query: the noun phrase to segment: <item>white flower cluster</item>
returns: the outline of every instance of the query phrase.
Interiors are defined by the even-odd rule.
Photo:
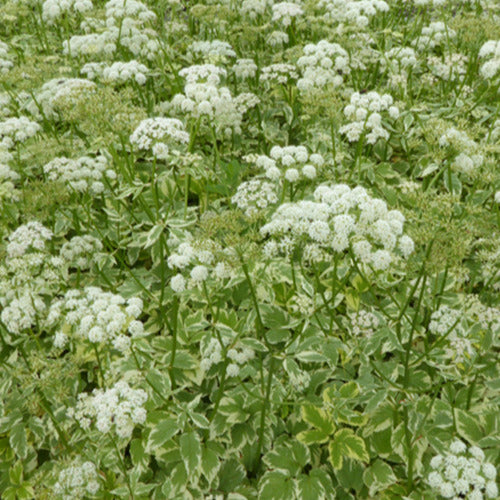
[[[282,147],[274,145],[270,152],[270,156],[264,155],[249,156],[248,159],[254,162],[257,167],[263,169],[266,177],[273,181],[277,181],[284,177],[289,182],[295,182],[301,179],[311,180],[315,178],[317,174],[317,169],[324,165],[324,160],[323,156],[317,153],[309,154],[305,146],[288,146]]]
[[[226,62],[228,58],[236,57],[236,53],[228,42],[217,40],[210,41],[198,41],[194,42],[190,45],[189,50],[194,56],[200,56],[205,61],[212,64],[222,63]]]
[[[20,178],[19,174],[10,168],[9,165],[0,162],[0,204],[3,199],[18,199],[18,193],[15,187],[15,182]]]
[[[256,74],[258,67],[253,59],[237,59],[232,68],[233,73],[235,74],[237,78],[243,79],[254,78]]]
[[[170,285],[173,291],[177,293],[181,293],[188,287],[195,286],[202,283],[209,278],[210,274],[218,280],[222,280],[228,278],[232,275],[232,270],[225,262],[221,261],[216,264],[215,252],[220,250],[220,247],[211,240],[205,240],[202,242],[193,243],[188,236],[187,241],[182,242],[177,246],[176,251],[171,253],[167,260],[168,268],[186,271],[190,268],[189,279],[188,282],[180,272],[172,278]]]
[[[189,142],[189,135],[184,129],[184,125],[180,120],[173,118],[156,117],[143,120],[141,122],[130,137],[130,143],[140,150],[151,150],[156,157],[162,159],[167,159],[172,146],[179,147],[179,144],[184,144]]]
[[[185,75],[187,81],[184,89],[184,93],[175,95],[171,102],[173,109],[179,112],[188,114],[195,119],[206,118],[209,124],[219,131],[230,137],[233,130],[237,133],[241,133],[241,127],[244,113],[259,102],[258,98],[253,94],[241,94],[234,98],[228,88],[218,86],[220,79],[224,74],[219,70],[214,70],[215,66],[209,65],[203,65],[181,70],[180,76]],[[205,81],[198,81],[206,74]]]
[[[7,306],[3,308],[1,315],[2,322],[10,333],[18,334],[34,326],[37,322],[38,316],[46,310],[45,304],[41,298],[26,291],[17,298],[15,298],[9,302]]]
[[[8,50],[8,45],[0,40],[0,74],[4,74],[11,70],[14,66],[13,62],[9,59]]]
[[[117,176],[115,171],[109,167],[107,158],[101,155],[93,158],[86,156],[75,159],[69,159],[65,157],[59,157],[52,160],[42,168],[49,181],[58,181],[68,185],[72,189],[78,192],[89,192],[93,194],[98,194],[104,192],[105,186],[102,179],[115,180]]]
[[[63,245],[60,250],[60,256],[67,262],[68,266],[83,270],[88,269],[95,260],[103,248],[101,241],[94,237],[89,235],[85,235],[83,236],[75,236],[65,243]]]
[[[273,82],[279,84],[285,85],[289,83],[293,80],[297,80],[299,76],[295,66],[291,64],[281,63],[276,63],[262,68],[259,78],[259,82]]]
[[[303,55],[297,61],[297,65],[303,75],[297,82],[297,88],[303,92],[322,88],[326,85],[331,84],[336,87],[343,83],[343,74],[348,74],[350,71],[348,54],[338,43],[331,43],[325,40],[322,40],[316,44],[306,44],[303,50]]]
[[[96,467],[92,462],[88,461],[81,463],[75,460],[71,465],[61,470],[58,476],[58,480],[53,487],[53,493],[64,500],[77,500],[85,498],[90,495],[94,495],[98,492],[100,487]]]
[[[226,77],[227,73],[225,69],[219,66],[212,64],[203,64],[199,65],[194,65],[184,68],[179,71],[179,76],[185,79],[187,84],[206,83],[213,85],[219,85],[222,79]]]
[[[14,232],[9,235],[6,251],[9,258],[21,257],[31,250],[37,252],[44,251],[45,249],[46,242],[52,238],[53,233],[39,222],[33,221],[18,227]]]
[[[487,79],[491,79],[495,77],[500,71],[500,41],[495,41],[491,40],[483,44],[479,52],[479,57],[482,59],[489,59],[483,63],[480,69],[480,72],[483,77]]]
[[[68,417],[76,419],[84,430],[88,430],[94,421],[98,432],[109,433],[113,428],[119,438],[127,439],[131,437],[135,425],[144,423],[146,419],[146,411],[143,406],[147,399],[147,393],[141,389],[133,389],[124,381],[119,381],[112,388],[105,390],[95,388],[91,395],[87,394],[80,394],[75,408],[69,408],[67,412]]]
[[[467,318],[475,324],[479,324],[484,329],[490,329],[496,332],[500,327],[500,310],[495,307],[489,307],[482,304],[476,295],[468,295],[464,302],[464,307],[467,312]]]
[[[152,11],[144,4],[136,0],[110,0],[105,4],[107,23],[109,25],[120,25],[120,22],[125,19],[132,19],[138,23],[144,24],[146,23],[156,21],[156,14]]]
[[[238,186],[237,191],[233,196],[231,201],[235,204],[248,216],[254,216],[269,206],[278,202],[278,197],[276,193],[276,187],[272,184],[259,179],[251,179],[253,180],[243,182]]]
[[[414,244],[410,237],[403,235],[404,216],[398,210],[388,210],[386,203],[379,199],[371,198],[363,187],[351,189],[347,185],[340,184],[331,186],[319,186],[314,193],[314,201],[303,201],[281,204],[273,214],[270,222],[261,227],[262,237],[270,236],[279,239],[275,249],[288,254],[297,245],[310,241],[319,249],[343,252],[351,247],[355,256],[364,264],[372,267],[376,270],[385,270],[396,259],[396,250],[406,258],[413,252]]]
[[[69,290],[62,299],[57,299],[52,302],[46,321],[46,325],[51,328],[58,328],[54,341],[55,347],[63,347],[68,340],[68,336],[72,334],[76,337],[85,339],[94,344],[103,343],[111,343],[115,349],[124,352],[128,350],[132,338],[142,336],[144,332],[144,326],[142,322],[136,319],[142,314],[143,302],[138,298],[131,298],[127,300],[119,295],[104,291],[97,287],[87,287],[81,290]]]
[[[38,294],[43,294],[54,285],[58,286],[65,277],[64,260],[57,256],[51,256],[45,243],[52,238],[52,232],[37,222],[31,222],[17,228],[9,237],[6,249],[6,256],[0,265],[0,304],[6,308],[13,300],[17,300],[13,308],[23,307],[22,303],[31,303],[35,309],[41,309],[36,305]],[[34,312],[29,314],[34,318]],[[32,310],[27,306],[26,311]]]
[[[427,59],[427,63],[433,75],[443,80],[448,81],[458,80],[467,73],[468,56],[458,53],[454,53],[452,54],[447,54],[443,56],[432,56]]]
[[[83,66],[81,70],[81,74],[86,74],[88,78],[93,80],[99,78],[106,82],[121,84],[130,81],[134,81],[140,85],[145,85],[149,71],[147,67],[134,60],[126,62],[115,62],[109,66],[102,63],[88,63]]]
[[[456,327],[460,328],[459,322],[462,316],[462,312],[455,309],[451,309],[449,306],[443,305],[431,315],[431,320],[429,324],[429,331],[437,335],[445,335],[451,333],[452,329]]]
[[[389,6],[384,0],[320,0],[317,6],[326,10],[325,19],[338,23],[354,24],[358,27],[366,27],[369,23],[370,18],[380,12],[388,12]]]
[[[352,333],[356,336],[370,337],[379,326],[380,322],[379,318],[373,313],[365,310],[360,310],[350,315],[351,327]]]
[[[226,358],[230,361],[226,368],[226,372],[227,376],[232,377],[238,376],[241,366],[246,363],[254,357],[254,351],[248,347],[236,344],[232,344],[230,339],[226,337],[222,337],[223,347],[218,339],[212,338],[200,346],[202,359],[200,365],[201,369],[206,372],[213,366],[224,361],[224,351],[226,351]]]
[[[91,0],[44,0],[42,7],[42,19],[49,25],[55,24],[57,22],[64,16],[66,16],[73,12],[80,14],[87,12],[93,9],[93,5]]]
[[[346,135],[349,142],[359,141],[362,135],[365,134],[365,139],[368,144],[375,144],[378,139],[388,140],[389,134],[382,124],[382,111],[387,111],[390,118],[395,119],[399,118],[399,109],[393,105],[393,99],[391,95],[387,94],[381,95],[374,91],[363,94],[356,92],[351,96],[350,103],[344,109],[344,114],[351,122],[345,125],[340,128],[340,133]]]
[[[451,443],[449,452],[444,455],[439,454],[433,457],[430,463],[432,471],[428,474],[427,482],[441,497],[453,499],[464,498],[471,500],[481,500],[485,498],[498,499],[498,488],[495,481],[497,472],[495,467],[492,463],[485,461],[484,452],[476,446],[467,447],[462,441],[457,440]]]
[[[470,139],[466,133],[451,127],[439,138],[439,145],[443,148],[448,148],[450,155],[454,156],[452,163],[453,167],[460,172],[466,174],[471,174],[483,164],[484,160],[483,156],[479,152],[479,146],[474,140]]]
[[[280,2],[272,5],[272,13],[273,11],[272,21],[279,22],[286,27],[291,25],[295,18],[302,16],[304,12],[301,6],[296,3],[288,2]]]
[[[440,46],[444,43],[448,42],[456,37],[456,32],[440,21],[430,23],[428,26],[423,27],[421,33],[412,43],[419,50],[425,52],[433,49],[436,47]]]
[[[429,331],[438,335],[446,335],[446,343],[444,353],[445,358],[453,361],[456,363],[462,363],[467,359],[471,359],[476,353],[472,340],[475,340],[469,334],[469,330],[465,322],[460,321],[463,314],[462,311],[452,309],[447,306],[442,306],[431,315],[431,321],[429,325]]]
[[[394,47],[385,52],[384,56],[381,60],[382,67],[388,66],[395,73],[399,73],[408,69],[416,67],[418,63],[417,56],[414,49],[410,47]]]
[[[431,320],[428,327],[430,332],[440,337],[446,336],[446,342],[444,346],[444,358],[455,363],[461,363],[473,359],[476,353],[476,349],[480,344],[481,335],[483,330],[491,330],[495,336],[500,326],[500,311],[496,308],[486,307],[474,296],[468,296],[462,309],[453,309],[446,305],[441,305],[431,316]]]
[[[84,35],[76,35],[63,42],[63,52],[74,57],[80,56],[97,55],[105,56],[113,54],[121,47],[128,49],[136,57],[141,56],[153,60],[160,48],[157,32],[145,26],[156,19],[156,15],[142,3],[135,0],[110,0],[106,5],[106,20],[104,26],[104,30],[98,33],[91,33]]]
[[[27,106],[28,111],[37,118],[41,118],[43,114],[45,118],[56,118],[58,114],[57,108],[64,103],[69,103],[76,105],[79,99],[95,91],[96,87],[95,83],[86,79],[74,78],[59,78],[47,81],[36,94],[35,99],[30,101]]]
[[[10,149],[16,146],[17,143],[21,143],[34,136],[41,130],[41,126],[35,122],[26,117],[22,116],[23,117],[16,117],[8,118],[0,123],[0,148]]]
[[[242,15],[247,16],[251,19],[254,19],[261,15],[265,13],[266,9],[274,3],[274,0],[243,0],[239,7],[239,11]]]
[[[272,47],[280,47],[289,42],[289,37],[287,33],[280,31],[273,31],[266,39],[267,44],[268,44]]]

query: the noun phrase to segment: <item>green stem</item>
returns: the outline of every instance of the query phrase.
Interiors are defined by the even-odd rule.
[[[265,396],[265,400],[263,401],[260,418],[260,424],[258,436],[258,442],[256,456],[256,462],[254,468],[255,473],[259,468],[261,463],[262,457],[261,458],[263,444],[265,425],[267,409],[268,409],[273,376],[275,367],[274,364],[274,357],[271,355],[268,377]]]

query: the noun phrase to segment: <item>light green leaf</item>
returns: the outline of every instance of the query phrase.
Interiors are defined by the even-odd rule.
[[[26,433],[23,422],[17,422],[12,428],[10,434],[9,442],[12,448],[15,452],[18,457],[23,459],[27,457],[27,453],[28,451]]]
[[[483,437],[483,433],[478,423],[478,419],[472,416],[463,410],[459,409],[455,409],[456,413],[457,430],[459,435],[471,443],[475,444]]]
[[[330,437],[330,435],[323,432],[319,430],[307,430],[299,433],[298,432],[297,439],[306,445],[317,444],[324,443],[328,441]]]
[[[326,498],[324,488],[319,478],[306,475],[301,475],[297,480],[297,489],[298,497],[302,500],[322,500]]]
[[[196,432],[192,431],[184,434],[180,437],[180,449],[181,455],[185,465],[188,474],[192,474],[197,469],[200,464],[202,456],[200,438]]]
[[[384,490],[391,485],[395,483],[397,479],[391,467],[385,462],[379,459],[377,459],[370,467],[366,469],[363,475],[363,481],[369,489],[370,496],[374,496],[378,492]]]
[[[341,386],[338,392],[340,397],[345,398],[355,398],[359,393],[359,387],[357,383],[353,381],[351,381]]]
[[[295,354],[295,358],[303,362],[310,362],[308,363],[315,362],[323,362],[328,360],[325,356],[318,352],[312,351],[303,351]]]
[[[20,486],[23,482],[23,465],[21,461],[17,461],[9,470],[9,477],[10,481],[13,485]]]
[[[295,488],[293,479],[286,473],[279,471],[272,471],[264,474],[261,479],[259,486],[259,498],[270,500],[289,500],[295,498],[294,492]]]
[[[324,434],[328,435],[332,434],[335,430],[335,425],[333,419],[328,415],[326,411],[320,408],[310,405],[305,405],[301,407],[301,413],[303,420],[322,432]]]
[[[339,469],[342,467],[343,457],[348,457],[356,460],[368,462],[369,461],[369,457],[364,440],[360,437],[354,434],[353,430],[345,428],[337,431],[333,440],[329,445],[330,459],[332,465],[335,469]]]
[[[207,418],[203,415],[199,413],[195,412],[192,412],[189,414],[193,422],[197,427],[201,428],[208,429],[210,425],[210,423]]]
[[[154,427],[149,436],[147,446],[148,450],[155,450],[160,447],[174,436],[180,429],[177,420],[173,418],[168,418],[161,421]]]
[[[215,477],[220,467],[220,463],[217,454],[212,450],[208,448],[204,447],[202,452],[202,456],[201,469],[204,475],[210,483]]]
[[[141,470],[144,471],[147,469],[149,462],[150,456],[146,452],[142,440],[138,439],[133,439],[130,444],[130,452],[132,463]]]
[[[230,459],[223,462],[220,468],[219,475],[219,490],[228,493],[234,490],[238,486],[239,486],[245,477],[246,473],[241,463],[240,463],[234,459]]]

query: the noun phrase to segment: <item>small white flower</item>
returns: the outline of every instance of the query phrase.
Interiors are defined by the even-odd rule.
[[[182,274],[178,274],[172,278],[170,284],[171,287],[174,292],[179,293],[183,292],[184,291],[186,286],[186,282]]]
[[[207,267],[202,265],[199,265],[194,267],[191,271],[190,275],[193,281],[197,283],[200,283],[204,281],[208,278],[208,271]]]

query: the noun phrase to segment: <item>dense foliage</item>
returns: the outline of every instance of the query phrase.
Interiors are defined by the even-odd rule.
[[[349,499],[498,498],[496,472],[500,456],[500,173],[500,5],[497,0],[315,0],[288,2],[253,0],[4,0],[0,6],[0,493],[2,500],[59,498],[246,499]]]

